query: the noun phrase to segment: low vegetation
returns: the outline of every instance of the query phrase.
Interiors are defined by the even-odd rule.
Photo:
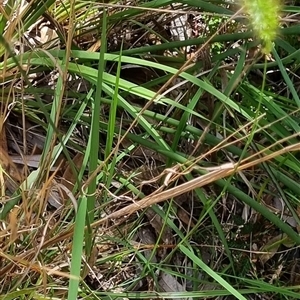
[[[300,151],[299,49],[300,11],[299,1],[258,0],[246,1],[177,1],[161,0],[128,2],[7,0],[0,4],[0,77],[1,87],[0,112],[0,300],[19,299],[298,299],[300,279],[299,247]]]

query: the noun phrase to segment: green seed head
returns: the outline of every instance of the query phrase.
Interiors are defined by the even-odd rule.
[[[252,27],[256,34],[262,41],[263,47],[262,49],[263,53],[268,54],[270,53],[272,48],[272,44],[276,37],[279,26],[280,11],[281,7],[280,0],[243,0],[246,13],[248,14]]]

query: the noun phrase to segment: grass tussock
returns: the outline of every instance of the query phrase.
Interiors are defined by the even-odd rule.
[[[0,19],[0,259],[0,299],[234,299],[299,299],[299,254],[300,140],[299,58],[298,42],[300,9],[297,1],[243,1],[242,6],[226,1],[181,1],[175,3],[165,0],[130,3],[121,2],[107,3],[72,1],[7,1],[2,4]]]

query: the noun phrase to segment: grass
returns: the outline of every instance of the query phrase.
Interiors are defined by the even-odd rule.
[[[1,78],[0,119],[0,182],[1,204],[0,299],[207,299],[257,299],[298,299],[299,281],[298,247],[299,243],[299,149],[299,58],[297,47],[300,7],[291,0],[281,7],[276,0],[276,23],[267,37],[252,23],[255,18],[252,5],[242,11],[240,6],[222,1],[140,1],[133,6],[116,3],[39,1],[9,1],[1,6],[0,29]],[[184,40],[174,40],[170,32],[170,22],[180,15],[188,14],[193,18],[190,22],[193,32],[186,27]]]

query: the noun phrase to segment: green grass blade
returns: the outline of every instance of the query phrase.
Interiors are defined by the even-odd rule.
[[[188,257],[205,272],[213,279],[216,281],[238,299],[243,300],[247,300],[246,298],[233,287],[219,275],[216,273],[209,267],[198,257],[189,249],[183,245],[181,244],[180,243],[179,248],[182,252],[182,253]]]
[[[86,196],[82,196],[79,200],[78,212],[76,216],[72,247],[72,258],[71,263],[70,274],[72,277],[69,282],[68,296],[67,300],[74,300],[78,299],[78,295],[80,278],[83,247],[84,240],[85,224],[86,220],[85,220],[87,212],[87,200]]]

